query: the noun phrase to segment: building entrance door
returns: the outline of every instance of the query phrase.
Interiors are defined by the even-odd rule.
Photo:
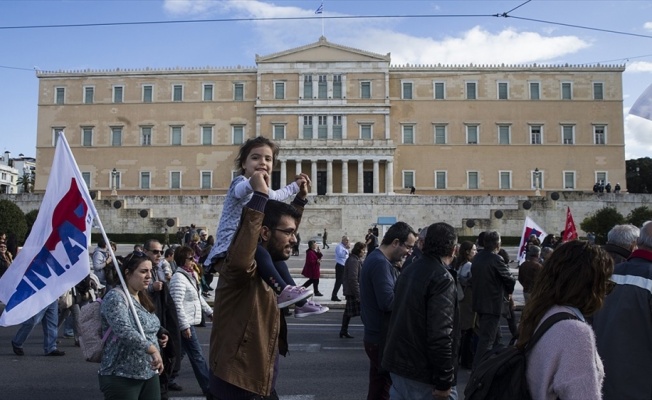
[[[373,193],[373,171],[364,171],[363,174],[363,192],[366,193]]]

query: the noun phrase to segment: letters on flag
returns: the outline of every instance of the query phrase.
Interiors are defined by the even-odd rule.
[[[641,117],[652,121],[652,83],[638,98],[630,110],[629,114]]]
[[[578,239],[578,236],[575,224],[569,207],[567,207],[567,211],[566,220],[563,238],[562,237],[562,242],[565,242]]]
[[[527,246],[528,240],[531,235],[535,235],[541,242],[547,234],[544,230],[529,217],[526,217],[523,230],[521,237],[517,259],[519,265],[526,260],[527,250]]]
[[[93,218],[94,206],[65,137],[61,133],[58,138],[53,162],[43,201],[36,220],[22,250],[0,280],[0,300],[6,305],[4,313],[0,317],[0,326],[8,326],[22,323],[56,300],[61,295],[85,278],[90,272],[88,248]]]

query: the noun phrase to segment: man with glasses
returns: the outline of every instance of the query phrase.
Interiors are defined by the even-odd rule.
[[[386,328],[393,309],[394,297],[394,287],[399,271],[393,267],[393,263],[402,262],[411,252],[417,240],[417,234],[410,225],[404,222],[397,222],[388,229],[377,249],[368,254],[362,266],[360,277],[361,315],[364,326],[364,341],[365,351],[370,361],[368,400],[388,400],[391,383],[389,372],[382,370],[380,364],[382,357],[381,353],[385,343]]]
[[[255,259],[264,255],[270,258],[272,262],[283,262],[291,256],[292,247],[296,242],[296,234],[309,189],[307,181],[301,184],[299,192],[291,205],[268,199],[268,183],[270,178],[267,172],[258,170],[251,176],[250,183],[254,191],[252,198],[243,209],[240,224],[227,251],[227,257],[217,260],[220,275],[216,289],[209,356],[211,398],[219,400],[240,399],[278,399],[274,388],[277,376],[279,354],[287,355],[287,328],[284,317],[279,313],[276,295],[258,273]],[[256,255],[259,241],[264,254]]]

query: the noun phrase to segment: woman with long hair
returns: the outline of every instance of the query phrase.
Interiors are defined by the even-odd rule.
[[[348,331],[348,326],[351,318],[360,315],[360,294],[359,283],[360,271],[362,266],[362,262],[367,250],[365,242],[356,242],[350,254],[345,263],[343,286],[343,294],[345,295],[346,303],[342,321],[341,329],[339,334],[340,338],[354,338]]]
[[[572,399],[602,400],[601,388],[604,375],[603,365],[597,353],[594,331],[584,320],[590,316],[602,306],[605,296],[614,285],[610,280],[613,271],[613,260],[601,247],[577,240],[564,243],[554,251],[546,262],[532,290],[530,300],[525,306],[519,329],[518,348],[525,348],[541,323],[554,314],[564,312],[572,314],[576,319],[562,320],[553,325],[529,351],[527,358],[527,379],[533,400]]]
[[[459,356],[459,364],[462,368],[471,369],[474,355],[474,350],[473,346],[474,338],[474,329],[475,315],[472,309],[471,263],[477,252],[476,244],[470,241],[465,241],[460,244],[458,251],[458,255],[454,263],[454,267],[457,272],[458,290],[462,289],[463,296],[459,302],[461,338]]]

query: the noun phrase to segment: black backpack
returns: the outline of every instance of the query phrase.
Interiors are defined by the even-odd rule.
[[[513,346],[497,349],[486,354],[482,359],[479,364],[472,372],[464,392],[466,400],[532,400],[528,386],[526,375],[526,358],[528,353],[551,326],[562,320],[573,319],[579,319],[573,313],[561,312],[552,315],[546,319],[536,331],[529,342],[523,350]]]

